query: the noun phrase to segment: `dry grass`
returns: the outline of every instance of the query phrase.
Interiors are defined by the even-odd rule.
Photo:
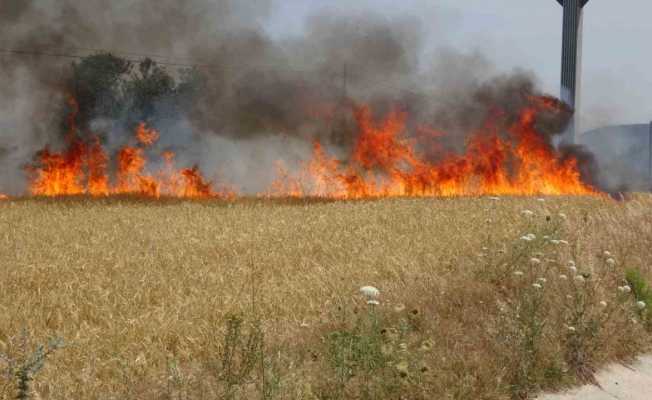
[[[269,398],[296,399],[370,398],[430,399],[435,398],[523,398],[539,390],[554,389],[591,378],[591,371],[611,360],[626,360],[650,347],[651,339],[639,317],[633,296],[618,292],[628,268],[638,269],[649,282],[652,278],[652,196],[638,195],[626,203],[597,198],[547,198],[544,203],[531,198],[400,199],[350,202],[241,200],[233,203],[167,201],[156,203],[127,199],[92,201],[85,199],[0,201],[0,353],[14,360],[52,336],[62,337],[67,346],[51,354],[34,380],[32,395],[50,399]],[[263,357],[249,360],[256,365],[232,391],[226,391],[218,355],[224,353],[226,321],[235,313],[242,313],[244,334],[256,329],[246,321],[260,321],[264,339]],[[366,284],[381,290],[381,305],[370,311],[356,290]],[[15,379],[5,374],[0,375],[0,399],[15,397]],[[584,283],[576,282],[566,263],[572,259],[588,278]],[[20,331],[29,331],[29,343],[21,345]],[[532,242],[518,239],[529,232],[538,237]],[[552,245],[544,236],[570,242]],[[531,286],[542,277],[541,290]],[[535,213],[529,217],[521,213],[525,208]],[[602,253],[610,251],[615,265]],[[541,264],[530,263],[532,256],[541,260]],[[235,361],[247,362],[245,353]]]

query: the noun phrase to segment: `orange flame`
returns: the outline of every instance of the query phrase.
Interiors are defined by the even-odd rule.
[[[77,137],[74,122],[76,104],[69,120],[70,129],[66,137],[68,148],[60,153],[52,153],[48,147],[36,154],[37,166],[27,167],[31,176],[30,191],[32,195],[53,196],[88,194],[94,196],[105,196],[117,194],[133,194],[157,198],[164,196],[194,198],[230,196],[230,192],[221,193],[213,191],[211,184],[201,174],[197,167],[175,170],[174,165],[174,152],[164,152],[165,167],[155,176],[146,174],[147,160],[144,153],[146,148],[154,144],[159,138],[158,132],[142,123],[136,128],[135,136],[141,147],[123,146],[116,155],[115,185],[111,185],[107,170],[109,159],[98,138],[94,137],[90,144],[84,143]],[[75,104],[73,99],[70,104]]]
[[[464,153],[445,152],[441,141],[446,138],[444,133],[424,126],[419,126],[411,139],[406,134],[406,113],[392,112],[380,121],[375,121],[368,106],[355,109],[358,136],[347,158],[342,160],[330,155],[319,142],[313,142],[312,158],[302,163],[298,171],[292,173],[282,161],[277,162],[277,178],[265,195],[298,197],[311,196],[345,199],[398,196],[549,195],[576,195],[597,194],[596,190],[583,182],[575,159],[561,157],[535,128],[540,111],[559,112],[560,104],[552,98],[532,97],[528,108],[521,111],[516,121],[505,127],[500,115],[495,115],[486,122],[483,128],[469,136]],[[146,153],[159,139],[159,132],[141,122],[135,129],[136,146],[121,146],[112,163],[97,136],[87,143],[78,138],[76,125],[77,103],[70,98],[71,113],[68,119],[67,150],[53,153],[48,147],[37,153],[35,165],[28,167],[30,175],[30,192],[34,195],[54,196],[87,194],[94,196],[106,196],[118,194],[135,194],[156,198],[167,196],[188,198],[235,197],[237,192],[227,187],[217,190],[203,176],[198,167],[176,169],[174,152],[164,151],[161,155],[164,164],[158,171],[148,172]]]
[[[136,130],[136,137],[140,143],[147,146],[151,146],[153,144],[158,140],[160,135],[156,130],[152,129],[148,129],[145,124],[146,123],[141,122],[138,126]]]
[[[415,140],[404,137],[406,114],[393,112],[380,122],[374,121],[367,106],[358,108],[355,114],[359,130],[359,136],[354,146],[347,166],[338,160],[328,156],[319,143],[315,143],[311,160],[303,165],[299,173],[292,175],[280,169],[279,178],[272,186],[272,196],[321,196],[346,199],[394,196],[458,196],[481,195],[578,195],[595,194],[596,190],[582,182],[576,159],[560,160],[555,151],[535,129],[537,114],[536,107],[553,109],[557,105],[548,99],[542,98],[533,102],[533,106],[522,111],[517,121],[507,128],[507,137],[500,132],[491,119],[483,129],[470,137],[464,154],[448,154],[437,162],[429,162],[417,153]],[[438,131],[421,128],[420,135],[429,134],[436,139],[442,136]]]

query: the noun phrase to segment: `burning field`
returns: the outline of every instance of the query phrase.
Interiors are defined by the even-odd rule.
[[[356,130],[348,152],[342,159],[329,154],[320,141],[314,140],[311,158],[301,161],[296,171],[288,171],[281,159],[276,162],[277,176],[266,191],[256,195],[270,197],[320,197],[334,199],[355,199],[389,197],[423,197],[497,195],[585,195],[598,193],[581,174],[577,159],[572,155],[564,156],[540,130],[542,120],[559,119],[570,114],[558,100],[548,97],[529,97],[526,105],[514,113],[511,121],[503,110],[495,110],[477,131],[468,134],[462,153],[445,149],[446,133],[422,126],[415,127],[416,133],[406,133],[406,112],[393,111],[380,119],[375,119],[369,106],[356,106],[353,110]],[[174,163],[175,153],[167,150],[155,156],[163,161],[161,169],[153,172],[148,165],[148,149],[160,138],[160,133],[142,122],[138,124],[130,142],[123,145],[113,154],[108,154],[97,136],[87,134],[84,141],[77,127],[78,103],[71,97],[65,140],[67,146],[62,152],[54,152],[46,148],[37,153],[33,164],[28,166],[30,194],[36,196],[56,196],[87,195],[98,197],[128,194],[154,198],[165,197],[196,198],[231,198],[241,195],[232,183],[208,181],[197,167],[176,169]]]
[[[43,2],[8,0],[10,12],[0,12],[0,38],[17,47],[0,57],[0,396],[1,398],[95,399],[416,399],[524,399],[536,393],[592,380],[594,370],[614,360],[626,360],[650,348],[652,327],[652,197],[636,193],[623,203],[609,199],[593,156],[583,148],[560,141],[574,111],[540,89],[534,74],[523,70],[500,71],[483,55],[443,48],[428,55],[424,32],[411,16],[391,18],[367,10],[357,15],[317,14],[307,19],[303,32],[278,39],[261,26],[273,9],[271,1],[191,0],[130,1],[128,6],[99,0]]]
[[[521,70],[498,71],[485,56],[445,48],[427,54],[424,33],[411,17],[388,19],[372,13],[356,15],[318,14],[308,19],[304,33],[281,40],[269,36],[258,23],[272,8],[271,3],[248,6],[225,1],[191,0],[182,6],[167,0],[157,13],[137,1],[128,13],[116,6],[106,12],[115,17],[109,24],[94,17],[95,9],[106,5],[97,0],[81,3],[65,1],[70,12],[49,15],[32,2],[15,3],[15,12],[2,17],[0,33],[10,43],[37,50],[16,51],[0,59],[0,192],[12,196],[88,196],[98,198],[128,194],[152,198],[320,197],[330,199],[355,199],[397,197],[435,197],[501,195],[589,195],[602,193],[599,169],[586,149],[559,143],[573,111],[541,90],[533,73]],[[110,50],[131,42],[134,36],[140,39],[133,52]],[[173,27],[162,22],[170,14],[182,16]]]

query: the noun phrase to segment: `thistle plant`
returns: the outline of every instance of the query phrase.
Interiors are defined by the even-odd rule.
[[[379,300],[380,291],[372,286],[362,286],[359,291],[367,311],[358,312],[353,322],[344,320],[337,328],[329,331],[324,337],[326,354],[333,380],[329,379],[328,388],[322,395],[335,399],[350,398],[373,399],[397,393],[405,382],[409,380],[409,371],[412,364],[405,335],[411,328],[408,320],[402,318],[395,324],[390,323]],[[403,303],[393,307],[393,312],[402,315],[405,310]]]
[[[246,322],[243,316],[239,314],[229,314],[226,319],[226,331],[219,346],[217,359],[209,362],[207,366],[212,371],[216,381],[222,385],[224,399],[233,399],[238,386],[245,384],[250,382],[255,369],[258,365],[262,355],[263,343],[263,333],[260,321]]]
[[[5,354],[0,353],[0,361],[4,361],[7,365],[7,376],[14,379],[17,393],[15,398],[21,400],[30,398],[31,386],[36,374],[42,369],[47,358],[51,356],[54,351],[64,347],[64,343],[62,338],[50,338],[47,345],[38,345],[35,351],[31,354],[27,356],[27,331],[23,328],[22,335],[22,344],[21,346],[22,360],[15,359]]]

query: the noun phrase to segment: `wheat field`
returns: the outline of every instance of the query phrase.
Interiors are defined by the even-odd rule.
[[[19,199],[0,202],[0,399],[15,398],[20,385],[20,370],[38,346],[52,337],[62,338],[64,346],[48,354],[40,371],[34,371],[26,396],[47,399],[273,399],[494,399],[525,398],[543,390],[556,390],[591,379],[593,370],[613,360],[625,361],[649,349],[652,339],[644,282],[626,281],[627,270],[643,281],[652,282],[652,196],[636,195],[622,203],[601,197],[504,198],[394,199],[331,202],[323,200],[147,201],[130,198],[106,199]],[[368,304],[358,288],[369,284],[379,289],[378,304]]]

